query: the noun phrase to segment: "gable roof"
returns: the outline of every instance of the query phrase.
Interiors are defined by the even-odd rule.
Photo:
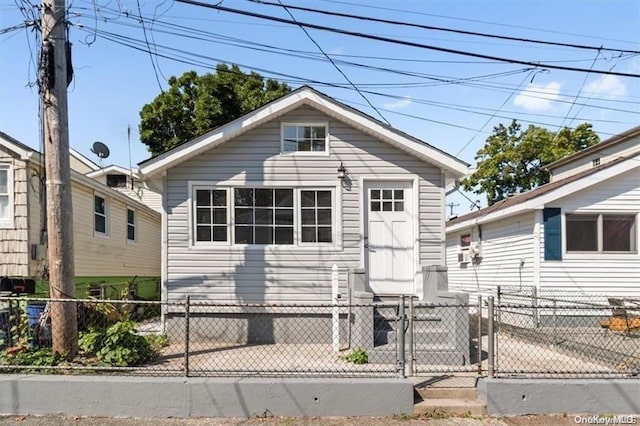
[[[543,208],[545,204],[566,196],[629,170],[640,167],[640,153],[633,156],[619,157],[611,161],[557,181],[551,182],[529,191],[509,197],[485,208],[457,217],[446,222],[446,232],[454,231],[477,224],[485,223],[504,218],[528,211]]]
[[[76,150],[70,147],[70,154],[93,171],[97,170],[101,167]]]
[[[112,173],[116,173],[123,174],[128,176],[132,176],[137,179],[138,178],[136,169],[130,170],[120,166],[113,164],[87,173],[85,175],[93,178],[101,176]]]
[[[423,160],[436,165],[446,171],[447,175],[457,179],[468,174],[468,164],[449,154],[435,147],[385,124],[362,112],[340,102],[308,86],[304,86],[205,134],[195,138],[164,153],[139,163],[141,173],[148,176],[158,174],[187,160],[202,152],[215,147],[303,105],[311,106],[334,118],[399,148]]]
[[[94,179],[75,170],[71,169],[70,174],[71,180],[82,184],[95,190],[100,191],[129,205],[134,206],[138,209],[143,210],[155,217],[159,217],[159,213],[146,205],[128,196],[101,183]],[[20,142],[5,133],[0,131],[0,146],[4,146],[19,155],[22,160],[29,161],[35,164],[42,158],[39,152]]]
[[[23,160],[28,160],[32,156],[35,151],[33,149],[7,134],[1,131],[0,132],[0,140],[1,144],[19,156]]]
[[[636,136],[640,135],[640,126],[637,126],[626,131],[616,135],[604,141],[598,143],[582,150],[551,163],[546,166],[546,169],[552,170],[576,160],[583,158],[591,154],[599,152],[616,145],[624,142]]]

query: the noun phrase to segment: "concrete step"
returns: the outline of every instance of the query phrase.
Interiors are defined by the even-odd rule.
[[[415,390],[416,394],[423,400],[432,399],[453,399],[470,400],[472,401],[477,399],[477,391],[475,387],[416,387]]]
[[[452,399],[440,399],[429,399],[418,402],[414,405],[414,415],[430,415],[447,413],[446,414],[456,415],[486,416],[486,405],[476,400]]]

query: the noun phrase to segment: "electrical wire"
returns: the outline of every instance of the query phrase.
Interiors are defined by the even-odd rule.
[[[303,25],[298,25],[301,29],[312,42],[320,51],[333,66],[345,79],[353,88],[367,103],[381,118],[386,124],[390,126],[391,124],[360,90],[349,78],[341,69],[335,62],[322,48],[313,38]],[[294,22],[297,22],[296,19],[286,6],[284,8],[285,10]]]
[[[640,74],[617,72],[610,72],[602,70],[588,70],[581,68],[539,63],[495,56],[446,48],[407,41],[393,39],[374,35],[299,21],[295,22],[287,19],[226,7],[219,5],[214,5],[194,0],[174,0],[177,2],[205,8],[267,20],[295,25],[300,25],[310,28],[367,39],[412,47],[466,56],[492,60],[501,62],[553,69],[578,72],[589,72],[599,74],[606,74],[627,77],[640,78]]]
[[[276,3],[260,0],[247,0],[251,2],[269,6],[282,7],[297,10],[332,16],[389,24],[431,30],[439,31],[490,38],[513,41],[546,45],[567,47],[579,49],[595,50],[600,52],[605,50],[623,53],[629,53],[640,54],[640,51],[612,48],[608,48],[586,45],[539,40],[485,33],[426,25],[367,16],[350,14],[313,8],[283,4],[280,0]]]

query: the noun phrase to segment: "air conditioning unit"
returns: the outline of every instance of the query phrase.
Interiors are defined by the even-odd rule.
[[[466,250],[458,252],[458,262],[462,264],[471,262],[471,257],[469,251],[470,250]]]
[[[472,259],[482,258],[482,246],[480,242],[476,242],[471,244],[469,252]]]

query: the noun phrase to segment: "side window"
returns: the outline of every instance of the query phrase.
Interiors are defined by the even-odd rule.
[[[108,233],[107,208],[108,208],[106,198],[98,195],[94,195],[94,231],[96,234],[107,235]]]
[[[9,228],[13,227],[13,195],[12,170],[10,166],[0,164],[0,228]]]
[[[137,242],[137,223],[136,211],[127,207],[127,240],[130,242]]]

